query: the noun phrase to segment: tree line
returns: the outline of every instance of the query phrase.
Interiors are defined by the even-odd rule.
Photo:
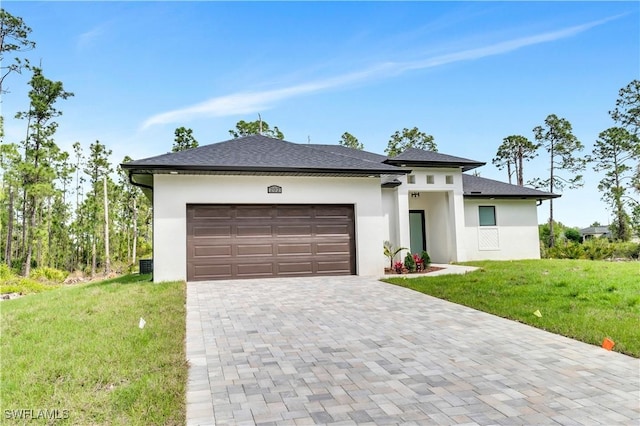
[[[612,221],[609,227],[614,241],[629,241],[634,234],[640,235],[640,202],[633,194],[640,194],[640,80],[633,80],[619,91],[615,107],[609,113],[614,125],[600,133],[590,154],[582,155],[585,146],[573,133],[571,124],[567,119],[551,114],[545,120],[543,125],[536,126],[533,130],[534,142],[521,135],[513,135],[506,137],[498,148],[493,164],[501,170],[506,169],[509,183],[515,175],[516,185],[524,186],[523,168],[524,163],[536,157],[541,148],[547,153],[549,175],[543,178],[536,178],[528,182],[528,185],[554,193],[567,189],[574,189],[584,185],[582,173],[590,164],[596,172],[605,173],[597,187],[604,201],[612,212]],[[555,244],[553,198],[549,202],[549,222],[550,233],[548,244],[552,248]]]
[[[55,121],[63,113],[58,105],[75,94],[66,90],[62,82],[48,79],[42,67],[33,66],[20,55],[36,47],[36,43],[29,39],[31,30],[22,19],[0,9],[0,92],[4,96],[10,93],[6,85],[12,73],[30,72],[28,110],[18,112],[15,117],[24,123],[25,135],[24,140],[9,143],[5,141],[4,122],[0,120],[0,261],[28,277],[33,266],[70,270],[84,270],[93,276],[100,270],[108,274],[114,265],[121,271],[135,264],[137,258],[149,254],[151,247],[151,211],[149,203],[138,188],[130,184],[125,172],[110,162],[111,151],[97,140],[88,146],[75,142],[71,153],[61,149],[54,138],[59,124]],[[132,160],[125,156],[123,162]]]

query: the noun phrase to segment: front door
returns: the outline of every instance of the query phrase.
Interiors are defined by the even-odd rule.
[[[417,254],[421,254],[421,252],[426,250],[425,216],[424,210],[410,210],[409,214],[410,236],[410,245],[411,253]]]

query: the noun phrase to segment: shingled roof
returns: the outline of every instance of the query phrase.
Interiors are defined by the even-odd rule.
[[[483,165],[486,163],[434,152],[411,148],[392,158],[369,152],[336,145],[312,144],[298,144],[261,135],[252,135],[178,152],[165,154],[125,163],[121,165],[137,183],[146,188],[152,188],[152,175],[167,173],[203,174],[249,174],[369,176],[383,176],[383,187],[394,187],[401,184],[395,176],[410,173],[409,167],[432,167],[441,168],[460,167],[464,172]],[[545,199],[557,198],[559,195],[470,175],[463,174],[463,186],[464,196],[470,198],[522,198]]]
[[[369,155],[364,155],[359,158],[353,155],[342,155],[319,146],[298,144],[261,135],[251,135],[174,153],[169,153],[123,164],[122,167],[131,173],[146,174],[175,172],[184,173],[204,172],[211,173],[269,173],[307,175],[324,174],[362,176],[360,175],[404,174],[409,172],[379,161],[368,160]]]
[[[500,198],[523,199],[533,199],[544,200],[561,197],[560,195],[521,186],[505,183],[498,181],[471,175],[463,174],[463,195],[467,198]]]
[[[385,160],[386,164],[425,167],[447,168],[445,167],[461,167],[463,171],[467,171],[485,165],[486,163],[468,159],[415,148],[407,148],[404,152],[394,157]]]
[[[341,145],[319,144],[312,144],[307,146],[327,152],[351,157],[356,158],[363,160],[381,163],[385,162],[388,158],[387,156],[347,147]]]

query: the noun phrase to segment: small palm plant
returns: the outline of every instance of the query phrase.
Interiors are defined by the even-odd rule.
[[[393,269],[394,265],[394,260],[397,254],[403,250],[408,250],[404,247],[394,248],[390,241],[384,241],[383,245],[384,251],[384,255],[389,258],[390,264],[390,269]]]

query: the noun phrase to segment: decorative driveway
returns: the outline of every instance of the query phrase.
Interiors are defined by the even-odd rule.
[[[338,424],[497,425],[640,425],[640,360],[629,357],[369,278],[350,276],[201,282],[187,283],[187,356],[190,366],[187,396],[187,423],[191,425],[235,424],[288,425]]]

